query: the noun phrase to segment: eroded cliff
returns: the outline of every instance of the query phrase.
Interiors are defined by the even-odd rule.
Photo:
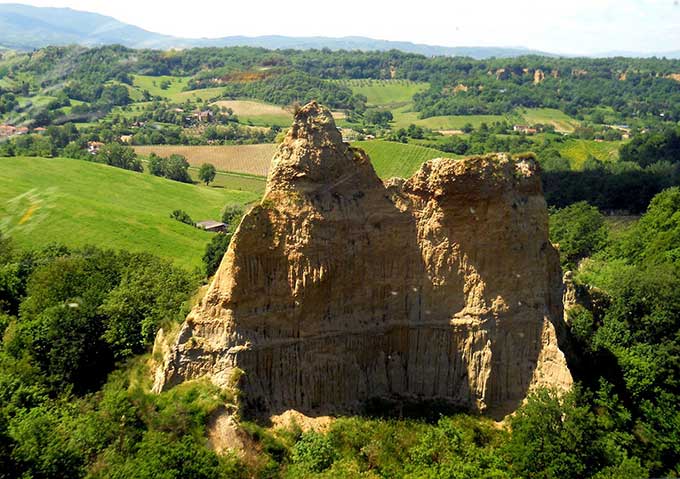
[[[245,216],[203,301],[188,316],[155,379],[156,392],[186,380],[206,376],[223,387],[238,383],[243,406],[274,413],[293,408],[309,414],[352,412],[369,398],[441,399],[476,410],[513,411],[536,384],[567,388],[572,380],[558,342],[562,329],[562,285],[558,256],[548,240],[548,217],[536,165],[530,160],[514,160],[502,155],[455,160],[441,159],[428,161],[408,180],[394,179],[383,185],[365,154],[344,144],[329,112],[313,102],[297,112],[293,126],[274,157],[263,201]]]

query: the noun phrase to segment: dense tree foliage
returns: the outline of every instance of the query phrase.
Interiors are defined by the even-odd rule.
[[[636,136],[628,143],[622,146],[620,150],[620,159],[623,161],[633,162],[645,167],[658,162],[680,163],[680,130],[676,129],[668,128],[662,131],[656,131]]]
[[[205,163],[200,166],[199,172],[199,179],[207,185],[212,182],[213,182],[216,176],[216,170],[215,166],[209,163]]]
[[[223,96],[230,98],[237,98],[241,97],[254,98],[280,105],[290,105],[297,102],[303,104],[315,99],[331,108],[344,109],[363,110],[365,99],[354,95],[348,87],[326,82],[321,79],[302,72],[292,71],[270,76],[262,80],[247,82],[231,82],[224,85]]]
[[[184,156],[176,154],[173,154],[168,157],[161,157],[152,152],[148,159],[148,168],[150,173],[154,175],[164,177],[176,181],[187,183],[193,183],[188,171],[190,165]]]
[[[563,268],[572,269],[577,265],[578,261],[602,249],[606,244],[608,233],[603,215],[597,209],[582,201],[553,212],[550,216],[550,241],[558,245]]]
[[[50,247],[43,251],[20,254],[14,253],[4,260],[2,294],[7,313],[18,314],[11,339],[6,344],[7,349],[19,359],[26,354],[44,376],[46,384],[56,391],[71,388],[80,391],[87,391],[98,386],[112,369],[116,359],[123,359],[142,352],[150,345],[160,324],[176,315],[194,287],[194,282],[190,276],[166,262],[146,254],[134,254],[89,248],[73,251],[60,247]]]
[[[138,172],[143,172],[143,167],[135,152],[132,148],[114,142],[103,146],[97,153],[95,159],[99,162],[112,166]]]
[[[663,163],[656,163],[644,168],[634,163],[617,162],[604,164],[600,162],[595,162],[595,167],[578,171],[560,169],[544,172],[542,177],[546,199],[549,205],[562,208],[578,201],[586,201],[601,210],[616,211],[638,214],[644,211],[652,198],[666,188],[680,184],[680,169],[677,164]]]

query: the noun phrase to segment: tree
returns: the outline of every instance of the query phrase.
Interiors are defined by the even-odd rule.
[[[205,163],[200,166],[199,172],[199,176],[200,180],[204,182],[207,185],[213,181],[214,181],[216,174],[216,169],[213,164]]]
[[[120,283],[108,294],[106,299],[99,308],[99,312],[107,317],[106,330],[103,336],[113,350],[116,358],[124,358],[133,354],[141,354],[152,344],[161,322],[173,318],[181,308],[193,286],[188,274],[184,270],[173,267],[171,263],[146,254],[137,254],[133,265],[127,266],[122,273]]]
[[[577,389],[563,395],[544,389],[539,389],[528,397],[527,401],[510,420],[512,434],[506,446],[513,468],[519,477],[538,479],[561,478],[608,477],[629,478],[646,477],[647,472],[637,460],[632,460],[621,447],[622,437],[618,434],[607,430],[589,406],[587,397]],[[594,475],[602,470],[602,475]]]
[[[210,277],[216,272],[221,262],[223,257],[227,250],[231,240],[232,234],[218,233],[213,238],[210,243],[206,247],[206,249],[202,259],[205,267],[206,276]]]
[[[186,183],[193,183],[188,172],[189,164],[184,156],[176,154],[173,154],[168,157],[164,163],[163,176],[169,179]],[[213,177],[214,179],[214,172]]]
[[[393,120],[393,116],[391,112],[387,110],[376,110],[367,111],[364,115],[364,119],[367,124],[377,125],[387,127],[389,122]]]
[[[222,222],[227,225],[228,231],[233,233],[239,224],[244,213],[244,210],[242,206],[237,204],[232,204],[225,207],[222,213]]]
[[[473,125],[469,122],[468,122],[464,124],[461,130],[462,131],[467,134],[468,134],[475,130],[474,129]]]
[[[165,159],[152,152],[148,159],[148,168],[150,173],[155,176],[163,176]]]
[[[602,214],[594,207],[582,201],[552,213],[550,217],[550,238],[552,242],[558,244],[562,263],[565,268],[574,268],[579,260],[591,255],[605,246],[608,238],[608,230]]]
[[[141,162],[132,148],[116,143],[110,143],[103,146],[97,155],[97,160],[108,165],[137,172],[142,172],[143,168]]]
[[[186,224],[188,225],[195,226],[195,223],[188,213],[180,209],[176,209],[170,214],[170,218]]]

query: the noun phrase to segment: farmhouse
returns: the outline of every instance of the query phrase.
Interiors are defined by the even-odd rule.
[[[227,227],[224,223],[211,220],[205,220],[196,223],[196,227],[197,227],[206,231],[213,232],[226,232]]]
[[[0,125],[0,137],[6,137],[14,135],[16,132],[16,127],[15,127],[11,125],[6,125],[2,124],[4,125]]]
[[[203,111],[199,111],[191,115],[195,118],[200,122],[209,122],[212,120],[213,116],[213,112],[209,110],[205,110]]]
[[[95,141],[89,141],[87,145],[88,147],[88,153],[95,155],[99,152],[100,148],[104,146],[104,143]]]
[[[526,125],[514,125],[513,127],[513,131],[528,134],[535,134],[537,133],[537,129]]]

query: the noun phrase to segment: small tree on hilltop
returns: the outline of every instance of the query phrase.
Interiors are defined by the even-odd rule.
[[[199,179],[207,185],[212,182],[213,182],[216,176],[216,170],[213,164],[205,163],[199,168]]]

